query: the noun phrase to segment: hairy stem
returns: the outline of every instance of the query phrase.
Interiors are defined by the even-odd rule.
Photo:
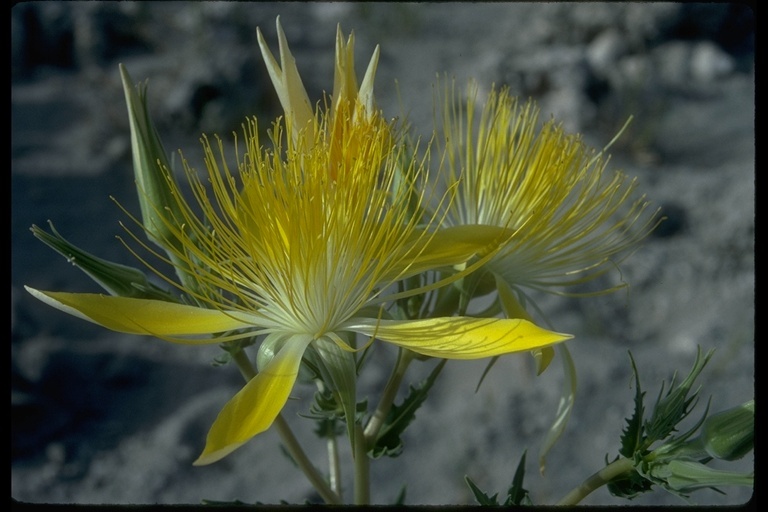
[[[577,487],[572,490],[563,498],[556,505],[576,505],[588,495],[600,487],[608,483],[619,475],[630,472],[634,470],[633,462],[629,459],[625,458],[621,458],[608,465],[595,473]]]

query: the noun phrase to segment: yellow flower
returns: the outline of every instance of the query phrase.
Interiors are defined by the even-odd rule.
[[[168,237],[178,242],[165,247],[174,258],[162,258],[190,273],[193,284],[180,284],[160,275],[181,291],[186,303],[127,297],[40,291],[27,288],[34,296],[54,307],[117,331],[149,335],[184,344],[218,343],[263,335],[274,356],[263,364],[258,374],[224,406],[208,435],[205,448],[195,464],[207,464],[222,458],[271,425],[289,397],[303,356],[309,345],[336,346],[348,351],[347,332],[373,337],[428,356],[459,359],[481,358],[547,346],[571,337],[544,330],[525,320],[452,317],[407,321],[387,318],[382,304],[405,294],[389,293],[396,281],[431,269],[461,264],[497,245],[498,238],[508,236],[504,229],[487,226],[437,229],[434,219],[425,227],[409,214],[414,190],[391,186],[397,174],[405,172],[416,184],[426,171],[424,164],[412,159],[411,169],[401,169],[403,145],[393,144],[392,129],[376,114],[341,122],[339,131],[327,128],[339,115],[353,116],[352,110],[320,111],[309,143],[302,132],[294,138],[291,123],[287,127],[287,140],[296,141],[289,150],[281,147],[282,125],[276,123],[272,137],[277,147],[270,151],[262,148],[255,119],[244,125],[245,151],[238,155],[239,177],[235,177],[224,160],[222,142],[218,142],[219,159],[207,138],[203,141],[210,191],[184,161],[185,172],[194,196],[193,205],[184,199],[174,180],[168,179],[172,202],[152,204]]]
[[[510,228],[517,232],[485,268],[521,295],[526,288],[566,295],[560,288],[587,283],[615,267],[614,258],[623,256],[651,231],[657,223],[654,215],[643,217],[647,204],[643,197],[634,197],[635,182],[619,172],[606,172],[607,159],[586,146],[578,135],[569,135],[552,119],[537,130],[538,108],[530,101],[521,106],[505,89],[491,91],[478,119],[476,118],[477,88],[471,86],[465,106],[460,105],[453,92],[447,94],[443,106],[443,129],[447,153],[447,163],[443,177],[448,186],[457,186],[457,196],[447,213],[446,223],[453,225],[492,225]]]

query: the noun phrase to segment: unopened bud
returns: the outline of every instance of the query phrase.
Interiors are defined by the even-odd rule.
[[[715,458],[730,461],[740,459],[753,449],[754,437],[754,399],[743,404],[711,416],[704,422],[701,435],[706,453]]]
[[[715,469],[694,461],[673,460],[667,463],[653,465],[648,472],[651,479],[671,491],[682,493],[688,493],[700,489],[725,486],[754,486],[754,476],[750,473],[739,473]]]

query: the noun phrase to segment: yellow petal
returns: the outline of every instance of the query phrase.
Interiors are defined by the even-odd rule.
[[[442,267],[447,267],[464,263],[477,255],[481,256],[497,249],[502,244],[508,241],[513,234],[511,230],[497,226],[485,225],[460,225],[440,229],[434,233],[413,235],[416,239],[413,244],[405,247],[402,252],[407,253],[405,257],[409,264],[408,270],[398,276],[386,276],[394,278],[402,278]]]
[[[372,56],[365,74],[360,86],[358,94],[359,101],[365,108],[367,114],[369,115],[373,113],[374,106],[373,87],[374,77],[377,69],[380,52],[379,46],[377,45]]]
[[[510,285],[499,276],[496,276],[496,283],[499,300],[505,313],[508,318],[521,318],[526,320],[533,321],[532,317],[528,313],[523,307],[515,295]],[[548,367],[555,355],[553,348],[549,347],[532,350],[532,357],[533,355],[537,368],[537,375],[541,375]]]
[[[311,340],[309,336],[297,337],[287,340],[279,352],[265,368],[245,385],[222,409],[208,434],[205,449],[193,465],[205,465],[218,461],[235,450],[256,435],[268,429],[280,412],[287,401],[296,379],[302,357]]]
[[[362,323],[349,327],[349,329],[389,342],[427,356],[454,359],[475,359],[535,349],[555,344],[571,338],[573,336],[543,329],[526,320],[513,319],[455,317],[404,321],[367,319]]]
[[[192,335],[208,334],[253,327],[253,323],[242,312],[228,312],[157,300],[131,298],[82,293],[47,292],[25,287],[36,298],[61,311],[119,332],[159,336]],[[204,343],[219,343],[221,339],[195,340]]]
[[[293,124],[294,130],[304,129],[309,121],[313,119],[312,107],[307,93],[299,74],[295,59],[290,51],[285,34],[283,30],[278,16],[276,22],[279,45],[280,63],[278,63],[269,49],[259,29],[257,29],[257,38],[267,69],[287,118]]]

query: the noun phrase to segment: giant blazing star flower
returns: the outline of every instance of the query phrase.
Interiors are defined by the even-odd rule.
[[[285,404],[297,378],[302,358],[311,346],[326,354],[330,346],[351,353],[350,335],[355,333],[384,341],[426,356],[459,359],[474,359],[539,348],[565,340],[571,336],[547,331],[524,319],[453,317],[406,320],[390,319],[383,306],[390,300],[425,292],[425,288],[393,293],[395,282],[416,274],[480,259],[463,272],[467,273],[489,259],[501,239],[512,237],[507,229],[491,226],[441,228],[437,217],[426,221],[412,215],[415,185],[424,181],[425,165],[415,158],[402,158],[405,147],[397,141],[396,129],[372,109],[370,85],[353,92],[349,56],[343,44],[336,60],[344,98],[335,98],[331,110],[314,109],[309,118],[303,107],[286,107],[286,123],[276,123],[272,133],[273,150],[262,147],[255,118],[244,126],[244,143],[237,148],[238,176],[227,167],[222,144],[203,139],[209,189],[184,161],[185,173],[195,200],[185,200],[167,168],[160,171],[162,194],[152,194],[141,188],[145,230],[170,256],[155,255],[174,265],[182,278],[180,284],[161,275],[182,293],[179,302],[150,298],[52,292],[27,288],[35,297],[58,309],[116,331],[154,336],[174,342],[194,344],[219,343],[263,336],[262,346],[269,348],[257,374],[225,405],[208,434],[206,445],[196,464],[206,464],[219,460],[270,426]],[[133,129],[134,154],[142,154],[142,134],[155,134],[145,113],[144,96],[127,93]],[[299,97],[303,87],[284,60],[282,71],[289,71],[277,84],[281,99]],[[395,181],[405,174],[412,186],[394,186]],[[423,192],[414,196],[420,203]]]
[[[501,282],[522,295],[524,288],[567,295],[564,289],[589,282],[615,267],[615,260],[629,253],[659,223],[656,215],[644,215],[648,204],[644,197],[635,197],[636,182],[620,172],[608,173],[605,155],[589,148],[578,135],[568,134],[553,119],[538,127],[538,110],[533,102],[521,103],[505,88],[492,90],[478,116],[477,87],[473,84],[468,91],[466,104],[461,104],[455,92],[447,92],[442,100],[443,138],[446,142],[447,162],[442,177],[447,187],[456,186],[458,193],[447,212],[446,225],[491,225],[509,227],[517,232],[485,267]]]

